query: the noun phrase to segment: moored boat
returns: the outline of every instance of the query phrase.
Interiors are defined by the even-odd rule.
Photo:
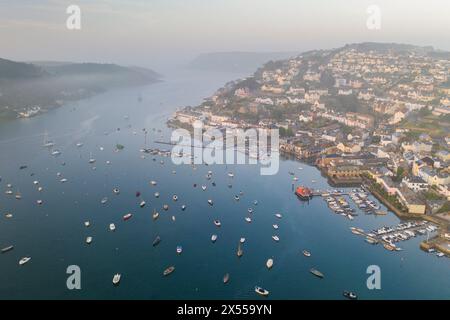
[[[311,255],[311,253],[309,251],[305,250],[302,251],[302,252],[305,257],[310,257]]]
[[[27,263],[31,260],[31,257],[24,257],[19,260],[19,265],[23,265]]]
[[[152,245],[154,247],[158,245],[161,241],[161,240],[160,236],[156,236],[156,237],[153,242]]]
[[[266,267],[269,269],[271,269],[273,265],[273,258],[272,260],[271,258],[267,260],[266,263]]]
[[[10,251],[13,250],[14,246],[12,245],[5,247],[1,249],[1,253],[5,253]]]
[[[319,278],[324,278],[324,275],[319,271],[313,268],[311,268],[310,271],[310,273],[314,275]]]
[[[255,292],[260,295],[266,297],[264,296],[268,296],[269,295],[269,291],[258,286],[255,286]]]
[[[311,199],[312,197],[312,191],[308,188],[301,186],[297,187],[297,188],[295,192],[295,195],[300,199],[304,201],[307,201]]]
[[[243,251],[240,243],[239,242],[237,251],[236,253],[239,258],[242,257],[243,253]]]
[[[174,272],[175,268],[174,266],[169,266],[171,267],[166,268],[163,273],[164,276],[167,276]]]
[[[221,222],[218,220],[214,220],[214,224],[218,227],[222,226],[221,225]]]
[[[132,215],[133,214],[129,213],[123,216],[123,220],[125,221],[129,220],[132,216]]]
[[[109,226],[109,230],[111,231],[115,231],[116,228],[114,223],[111,223]]]
[[[223,277],[223,283],[225,284],[229,282],[230,275],[228,274],[230,273],[226,273]]]
[[[214,233],[211,237],[211,240],[213,243],[216,242],[218,236],[215,234]]]
[[[113,285],[118,285],[120,282],[121,278],[121,274],[118,273],[114,275],[112,281]]]
[[[177,254],[181,254],[183,250],[182,246],[180,245],[178,245],[176,249]]]
[[[279,241],[279,237],[277,235],[273,235],[272,238],[274,241],[278,242]]]
[[[357,300],[357,295],[353,292],[347,291],[343,291],[343,296],[347,298],[348,299],[353,300]]]

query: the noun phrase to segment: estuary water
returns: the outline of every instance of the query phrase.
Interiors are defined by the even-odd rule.
[[[179,106],[196,105],[228,81],[245,75],[237,74],[180,70],[166,74],[164,82],[142,87],[112,91],[70,104],[34,118],[0,123],[0,248],[14,245],[14,250],[0,255],[0,299],[259,299],[253,289],[257,285],[270,291],[269,299],[343,299],[342,290],[355,291],[361,299],[450,299],[450,260],[426,253],[419,249],[420,237],[401,243],[402,251],[392,253],[379,246],[368,245],[361,237],[352,234],[349,229],[352,225],[366,230],[398,224],[399,220],[392,212],[385,216],[366,215],[362,212],[352,221],[333,213],[321,198],[315,198],[307,203],[299,201],[293,193],[292,171],[299,180],[294,185],[301,184],[320,189],[332,189],[316,167],[282,158],[278,175],[261,176],[258,165],[198,165],[195,170],[189,165],[175,166],[169,158],[147,155],[144,159],[139,151],[144,145],[168,149],[168,146],[155,144],[155,140],[169,140],[171,131],[165,125],[166,120]],[[365,282],[369,276],[365,271],[372,264],[381,268],[381,290],[369,290]],[[66,268],[75,264],[81,269],[81,290],[68,290]],[[42,146],[45,138],[52,140],[62,155],[56,157]],[[7,183],[13,184],[12,190],[22,196],[21,201],[5,194]],[[246,238],[241,259],[235,255],[240,237]],[[123,276],[119,286],[112,286],[112,276],[118,272]],[[308,271],[315,267],[326,276],[322,279],[315,277]],[[172,264],[177,269],[165,278],[162,272]],[[20,267],[18,261],[27,255],[33,259]],[[251,223],[244,221],[250,206],[253,210]],[[264,264],[269,257],[275,261],[270,271]],[[158,234],[162,242],[154,248],[151,243]],[[222,278],[225,273],[231,274],[229,283],[223,284]],[[123,221],[122,216],[129,212],[134,215],[129,221]],[[155,209],[161,214],[155,222],[151,217]],[[44,191],[38,192],[34,180],[38,180]],[[313,254],[308,258],[302,255],[304,248]],[[211,181],[204,177],[210,169],[213,173]],[[115,151],[116,143],[126,147],[119,152]],[[218,234],[217,242],[211,243],[211,234]],[[182,254],[176,255],[177,244],[183,247]],[[121,193],[115,196],[111,190],[117,186]],[[113,233],[108,228],[110,223],[117,225]],[[94,239],[89,246],[85,240],[89,235]],[[221,221],[221,228],[214,225],[214,218]],[[144,208],[138,207],[141,200],[147,201]],[[279,235],[279,243],[273,240],[271,235]],[[162,210],[163,204],[169,204],[169,211]],[[88,164],[90,158],[96,158],[96,164]],[[274,213],[282,213],[282,219],[276,219]],[[150,186],[150,180],[156,180],[157,186]],[[100,203],[103,197],[109,198],[106,204]],[[279,224],[279,230],[273,230],[272,224]],[[213,207],[207,203],[208,198],[214,201]],[[230,171],[234,173],[234,179],[226,175]],[[84,221],[90,221],[90,227],[84,227]],[[146,139],[142,128],[149,130]],[[233,198],[241,192],[240,201]],[[12,218],[6,218],[5,213],[12,213]],[[179,201],[171,200],[175,193]],[[161,193],[159,198],[154,197],[155,192]]]

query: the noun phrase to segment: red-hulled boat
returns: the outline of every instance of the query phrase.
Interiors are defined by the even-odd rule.
[[[125,221],[129,220],[132,216],[132,215],[133,214],[129,213],[123,216],[123,220]]]
[[[298,186],[295,192],[295,193],[299,199],[306,201],[310,200],[312,197],[312,191],[308,188],[302,186]]]

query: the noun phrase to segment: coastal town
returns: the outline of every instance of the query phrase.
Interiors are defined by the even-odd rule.
[[[424,220],[439,226],[439,231],[433,238],[423,242],[420,247],[425,250],[437,249],[449,255],[450,248],[450,55],[429,48],[405,45],[362,43],[331,50],[314,50],[286,60],[268,62],[249,77],[228,83],[197,107],[186,107],[177,111],[169,121],[172,126],[188,128],[197,120],[201,120],[206,128],[218,128],[222,130],[257,128],[277,128],[281,137],[279,149],[282,154],[315,165],[328,179],[331,185],[342,186],[363,186],[390,210],[403,219]]]

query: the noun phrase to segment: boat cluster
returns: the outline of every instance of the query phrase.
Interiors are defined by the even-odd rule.
[[[350,228],[353,234],[366,236],[366,242],[373,244],[382,243],[385,249],[392,251],[399,251],[403,250],[396,245],[399,242],[408,240],[418,236],[437,231],[438,229],[435,225],[426,221],[410,221],[401,223],[396,226],[384,226],[366,233],[361,229],[353,227]]]
[[[350,207],[348,203],[343,196],[330,196],[326,198],[325,199],[330,209],[336,213],[346,217],[351,220],[355,219],[353,218],[358,214],[356,214],[354,209]]]
[[[358,207],[360,209],[365,212],[369,214],[375,214],[380,210],[380,206],[376,203],[368,198],[368,193],[360,189],[359,190],[355,189],[348,193],[350,197]]]

